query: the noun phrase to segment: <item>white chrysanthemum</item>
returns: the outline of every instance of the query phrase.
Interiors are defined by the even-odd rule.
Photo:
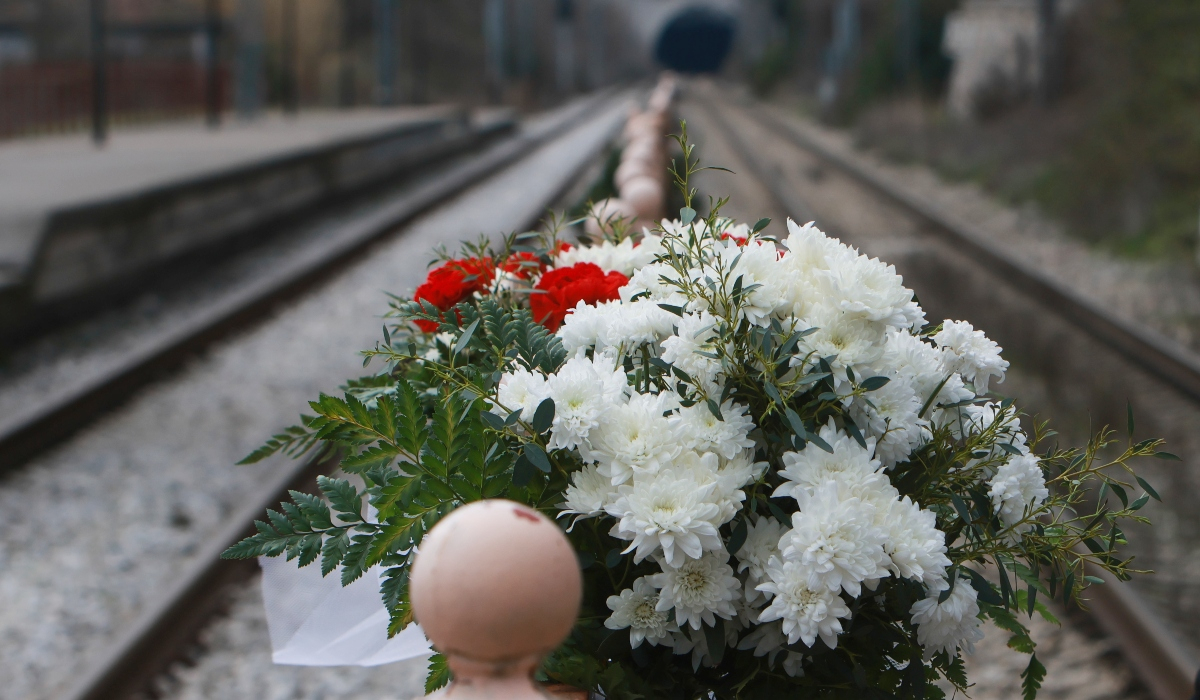
[[[679,275],[670,265],[663,263],[653,263],[640,268],[631,275],[628,283],[619,290],[621,301],[625,303],[632,301],[633,297],[646,298],[657,303],[666,303],[682,307],[687,305],[688,301],[686,297],[672,280],[679,281]]]
[[[572,475],[571,482],[565,493],[566,500],[560,507],[563,512],[559,515],[577,514],[581,517],[590,517],[604,514],[606,506],[616,498],[616,490],[609,479],[598,472],[595,466],[587,465]]]
[[[708,498],[718,506],[718,514],[711,520],[715,526],[719,526],[733,519],[740,510],[746,496],[741,489],[756,473],[757,465],[742,458],[728,462],[725,467],[720,466],[720,458],[714,453],[700,453],[686,449],[675,461],[671,468],[678,473],[687,472],[696,483],[705,486],[712,485],[713,489]]]
[[[895,328],[919,328],[924,322],[924,314],[913,298],[913,292],[903,286],[903,278],[896,273],[894,266],[864,255],[829,257],[829,270],[819,275],[820,287],[833,307],[851,316]]]
[[[688,558],[699,559],[708,551],[722,550],[723,545],[715,523],[720,513],[720,506],[711,499],[717,482],[701,483],[690,470],[665,469],[653,475],[639,476],[632,485],[621,486],[615,501],[607,506],[607,512],[619,520],[609,533],[615,538],[632,541],[626,551],[635,551],[634,562],[639,563],[647,557],[661,551],[663,560],[672,567],[682,565]]]
[[[770,605],[763,611],[759,619],[763,623],[781,619],[783,633],[787,636],[789,645],[801,641],[811,647],[819,636],[829,648],[836,648],[838,635],[843,631],[840,620],[850,618],[851,612],[836,591],[823,586],[811,586],[809,574],[805,567],[795,562],[785,562],[774,558],[767,567],[767,581],[759,585],[757,589],[772,596]]]
[[[913,624],[917,625],[918,641],[924,649],[926,661],[941,650],[953,657],[960,648],[972,654],[974,650],[974,643],[982,639],[984,634],[980,626],[977,592],[967,581],[959,580],[948,598],[943,603],[938,603],[941,592],[932,588],[925,599],[915,602],[910,611]]]
[[[876,438],[875,455],[886,468],[908,459],[913,450],[922,444],[931,434],[928,429],[929,422],[918,417],[922,407],[922,402],[909,383],[903,377],[894,377],[882,387],[855,398],[851,408],[851,415],[865,436]]]
[[[856,251],[835,238],[830,237],[818,228],[811,221],[802,226],[789,218],[786,223],[790,235],[783,241],[788,253],[783,257],[791,262],[795,270],[811,276],[816,271],[829,269],[829,260],[841,257],[858,255]]]
[[[885,536],[883,548],[888,558],[888,566],[895,576],[922,582],[927,586],[933,586],[945,577],[945,570],[952,564],[946,554],[945,534],[936,528],[936,516],[931,511],[925,510],[906,496],[899,500],[895,500],[879,511],[876,521],[878,526]]]
[[[549,396],[549,391],[546,378],[539,372],[534,372],[521,367],[502,375],[497,388],[497,402],[508,411],[520,411],[520,420],[531,421],[537,408],[543,400]]]
[[[812,495],[800,500],[801,511],[793,514],[791,531],[782,537],[779,545],[783,560],[796,564],[806,577],[808,587],[813,589],[844,590],[853,597],[859,596],[864,582],[873,587],[874,582],[889,575],[883,550],[884,534],[875,524],[876,507],[866,500],[840,492],[837,482],[827,482],[815,489]]]
[[[770,622],[760,623],[754,626],[753,630],[740,640],[737,646],[738,650],[753,650],[753,655],[757,657],[768,656],[768,662],[773,664],[777,655],[783,650],[788,641],[782,631],[782,622],[775,620]]]
[[[598,463],[600,473],[610,478],[614,485],[625,483],[635,475],[653,474],[670,463],[682,453],[683,447],[674,423],[663,415],[677,405],[677,398],[666,392],[659,394],[633,394],[625,404],[612,407],[590,434],[588,447],[584,450],[584,458]]]
[[[599,339],[605,335],[609,322],[609,316],[620,306],[620,302],[602,302],[592,305],[581,301],[565,317],[562,325],[556,333],[568,354],[575,354],[580,348],[590,348],[596,346]]]
[[[941,330],[932,337],[943,353],[943,361],[948,370],[958,372],[975,387],[975,394],[982,395],[987,394],[991,377],[996,377],[1001,384],[1009,363],[1001,357],[1001,348],[981,331],[975,330],[970,323],[959,321],[945,320]]]
[[[721,405],[720,410],[723,420],[717,418],[706,404],[696,404],[690,407],[682,408],[675,420],[681,438],[687,448],[702,452],[713,452],[727,459],[732,459],[746,449],[754,447],[754,441],[747,436],[755,426],[748,413],[748,407],[728,400]]]
[[[720,360],[710,357],[714,349],[712,342],[716,336],[716,321],[710,313],[704,312],[697,314],[686,313],[675,320],[676,330],[675,334],[663,340],[661,358],[681,370],[694,380],[699,387],[710,393],[716,393],[719,389],[717,381],[722,369]]]
[[[741,277],[741,290],[751,290],[743,294],[740,307],[741,316],[754,325],[763,326],[768,324],[772,315],[784,306],[786,286],[784,282],[786,270],[779,261],[779,251],[771,241],[753,240],[740,245],[735,239],[718,244],[715,248],[721,269],[727,279],[727,288],[732,291],[737,279]]]
[[[776,557],[779,553],[778,544],[787,531],[784,526],[772,517],[759,516],[757,522],[749,526],[746,539],[741,548],[734,555],[739,562],[737,572],[747,572],[745,587],[745,596],[747,601],[754,601],[763,594],[756,587],[765,580],[767,566],[772,557]]]
[[[808,368],[816,364],[819,359],[828,357],[833,373],[833,378],[837,387],[847,383],[846,368],[853,368],[857,375],[862,375],[862,369],[875,363],[882,356],[884,334],[882,325],[846,313],[827,303],[819,303],[813,306],[803,325],[816,330],[800,340],[792,365]]]
[[[837,429],[832,419],[820,429],[819,435],[834,451],[830,453],[810,444],[799,452],[787,452],[782,455],[783,468],[778,473],[785,481],[773,492],[772,497],[789,496],[801,501],[815,492],[816,488],[829,481],[836,482],[844,493],[866,498],[890,485],[886,476],[881,473],[882,466],[879,460],[871,458],[875,439],[866,439],[866,449]]]
[[[607,354],[597,353],[592,359],[579,355],[570,359],[554,374],[548,377],[546,387],[548,396],[554,400],[555,410],[550,439],[548,445],[550,449],[568,449],[584,445],[591,431],[599,425],[602,419],[609,411],[625,402],[627,383],[624,372],[616,368],[616,360]]]
[[[657,344],[660,339],[671,334],[676,316],[660,308],[656,302],[640,300],[632,303],[623,303],[618,301],[606,302],[593,306],[580,302],[574,310],[565,317],[563,325],[557,333],[567,351],[572,354],[582,348],[594,347],[598,349],[635,347],[645,343]]]
[[[804,656],[800,653],[789,650],[785,656],[783,666],[785,673],[792,677],[804,677],[803,663]]]
[[[722,550],[705,553],[702,558],[686,560],[678,567],[660,561],[663,571],[650,577],[653,585],[661,591],[657,609],[664,612],[674,609],[676,622],[682,627],[687,626],[699,631],[703,623],[714,627],[716,618],[731,619],[737,614],[733,602],[738,595],[739,583],[727,561],[729,555]]]
[[[938,391],[938,395],[930,404],[931,408],[941,404],[951,404],[971,398],[975,395],[964,388],[960,377],[946,368],[942,361],[942,353],[930,343],[923,341],[906,330],[890,330],[886,335],[883,355],[877,364],[878,374],[903,378],[910,384],[923,405],[929,400],[934,391]]]
[[[674,323],[678,317],[660,307],[657,301],[643,300],[617,304],[620,311],[609,317],[609,322],[604,334],[599,340],[606,346],[631,348],[646,343],[656,344],[663,338],[672,335]]]
[[[789,218],[787,223],[789,235],[785,242],[787,252],[780,261],[784,274],[784,309],[796,318],[803,318],[808,316],[814,303],[822,296],[817,287],[818,273],[828,270],[830,258],[857,254],[838,240],[830,238],[815,226],[813,221],[801,227]]]
[[[583,262],[589,262],[595,264],[605,272],[616,271],[628,277],[636,270],[653,262],[656,255],[662,250],[657,236],[648,236],[640,243],[636,243],[629,237],[617,244],[606,240],[590,246],[577,246],[559,253],[555,260],[555,267],[566,267]]]
[[[710,667],[715,667],[716,663],[711,655],[708,643],[708,635],[706,630],[694,630],[689,627],[685,627],[672,635],[673,654],[681,655],[690,653],[693,671],[698,671],[701,666]],[[730,647],[737,644],[737,634],[732,625],[727,623],[725,627],[725,646]]]
[[[762,476],[768,466],[768,462],[754,462],[754,449],[746,449],[731,459],[721,460],[721,464],[718,470],[718,479],[722,489],[729,490],[739,489],[756,481]]]
[[[989,402],[983,405],[973,404],[946,409],[938,414],[939,426],[948,426],[956,439],[964,439],[978,436],[990,430],[992,434],[990,454],[980,459],[989,460],[1016,452],[1025,455],[1029,452],[1026,435],[1021,431],[1019,419],[1015,411],[1010,407],[1006,409],[995,403]]]
[[[1049,495],[1045,483],[1044,475],[1036,455],[1030,454],[1023,454],[1013,457],[999,467],[989,483],[989,495],[992,500],[994,510],[1004,525],[1010,527],[1018,523],[1023,519],[1028,508],[1040,506]]]
[[[656,609],[659,599],[659,592],[652,585],[647,577],[641,577],[634,581],[632,589],[625,589],[617,596],[609,596],[606,601],[607,607],[614,612],[604,623],[606,628],[616,630],[629,628],[631,648],[638,648],[644,640],[653,646],[669,641],[673,632],[678,631],[678,626],[669,620],[667,613]]]

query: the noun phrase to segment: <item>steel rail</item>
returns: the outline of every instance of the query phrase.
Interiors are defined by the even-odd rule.
[[[1193,402],[1200,403],[1200,357],[1165,337],[1119,318],[1038,271],[1029,268],[986,240],[981,232],[944,214],[936,205],[900,188],[867,166],[822,145],[773,107],[759,103],[745,109],[707,99],[699,101],[727,140],[741,153],[752,154],[754,150],[721,114],[721,109],[734,109],[854,179],[927,225],[928,229],[998,272],[998,277],[1176,389]],[[1197,687],[1200,661],[1183,645],[1131,585],[1096,569],[1089,571],[1106,582],[1089,588],[1089,613],[1117,645],[1139,678],[1157,700],[1186,700]],[[781,209],[812,219],[812,210],[796,193],[785,188],[782,179],[764,169],[761,159],[750,157],[745,160],[753,176],[764,184]]]
[[[532,134],[522,131],[429,178],[344,223],[333,232],[310,245],[307,251],[277,266],[274,270],[196,314],[190,321],[168,331],[150,335],[108,371],[30,403],[20,414],[0,417],[0,473],[15,468],[48,447],[52,447],[121,402],[146,383],[185,362],[199,350],[264,315],[281,302],[294,297],[349,263],[374,243],[407,222],[469,186],[515,162],[540,145],[549,142],[592,114],[592,106],[612,97],[611,91],[580,100],[561,109],[544,128]]]
[[[113,642],[80,675],[76,684],[60,697],[64,700],[111,700],[128,696],[142,690],[169,666],[196,637],[205,624],[223,608],[229,585],[248,580],[258,569],[257,562],[221,560],[220,553],[254,531],[253,520],[262,518],[265,511],[288,499],[289,490],[314,491],[316,475],[335,469],[338,459],[334,456],[294,462],[286,461],[231,518],[227,527],[214,535],[192,565]],[[548,144],[604,117],[593,107],[619,97],[615,91],[606,91],[577,105],[560,122],[536,138],[518,138],[466,165],[459,172],[424,187],[431,191],[422,196],[406,195],[356,227],[353,245],[347,242],[343,255],[347,256],[404,222],[532,152],[536,147]],[[596,152],[580,153],[570,176],[559,183],[538,209],[551,206],[564,195],[619,133],[620,120],[616,120]],[[536,225],[541,213],[523,224],[527,229]],[[324,267],[319,271],[323,279],[328,272]],[[309,285],[318,278],[304,277]]]

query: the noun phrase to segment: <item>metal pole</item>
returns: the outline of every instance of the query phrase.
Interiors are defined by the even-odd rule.
[[[505,62],[506,49],[505,44],[505,0],[485,0],[483,11],[483,34],[485,45],[485,56],[487,77],[492,100],[498,102],[503,100],[506,79]]]
[[[282,35],[281,40],[282,86],[282,105],[285,113],[293,115],[298,112],[299,102],[298,47],[298,33],[297,0],[283,0],[282,7]]]
[[[206,122],[211,127],[219,126],[221,113],[220,92],[218,43],[220,28],[220,20],[218,0],[206,0],[206,93],[205,97],[206,109]]]
[[[92,98],[92,137],[95,144],[100,147],[106,142],[108,129],[108,110],[105,11],[105,0],[90,0],[90,7],[93,91]]]
[[[355,56],[353,56],[355,33],[354,0],[342,0],[342,29],[338,86],[339,98],[339,107],[353,107],[356,102],[356,85]]]
[[[560,95],[570,94],[575,89],[575,55],[574,26],[574,7],[573,0],[557,0],[555,27],[555,70],[556,88]]]
[[[396,84],[395,45],[396,40],[395,21],[396,8],[394,0],[375,0],[374,11],[375,48],[376,60],[376,99],[379,105],[388,106],[395,104]]]
[[[235,91],[236,107],[240,116],[247,119],[254,118],[261,109],[262,93],[263,47],[263,8],[260,0],[239,0],[237,18],[237,50]]]

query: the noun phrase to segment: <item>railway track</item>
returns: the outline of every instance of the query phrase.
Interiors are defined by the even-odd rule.
[[[776,138],[808,152],[818,160],[858,182],[864,189],[910,216],[921,231],[927,232],[995,272],[993,277],[1034,301],[1045,313],[1054,314],[1143,371],[1155,377],[1190,402],[1200,405],[1200,357],[1152,330],[1135,325],[1107,311],[987,240],[985,234],[943,212],[939,207],[889,180],[862,162],[817,141],[798,122],[775,107],[746,100],[739,104],[723,95],[736,94],[731,88],[718,93],[700,86],[703,96],[697,100],[725,137],[742,155],[753,176],[766,186],[779,208],[803,222],[816,218],[812,204],[778,172],[765,165],[771,161],[760,144],[746,137],[735,124],[752,120]],[[1092,571],[1106,581],[1089,589],[1089,612],[1117,645],[1143,684],[1157,700],[1184,700],[1196,692],[1200,662],[1132,586],[1102,572]]]
[[[601,94],[575,102],[545,119],[536,129],[527,129],[428,177],[392,198],[355,215],[293,259],[250,284],[235,289],[188,320],[165,331],[150,335],[108,367],[52,390],[18,412],[0,416],[0,472],[17,467],[47,447],[55,445],[111,407],[117,405],[146,382],[175,367],[217,339],[260,318],[279,303],[300,294],[354,260],[365,249],[415,217],[557,137],[587,117],[591,107],[612,95]]]
[[[580,100],[542,118],[539,124],[476,154],[351,218],[306,251],[270,275],[222,299],[211,308],[168,333],[156,334],[106,372],[48,397],[19,420],[9,420],[0,431],[0,464],[10,470],[96,419],[105,410],[127,400],[134,391],[234,331],[261,320],[276,306],[320,285],[361,258],[367,248],[388,238],[410,221],[493,177],[503,178],[507,170],[540,151],[568,144],[557,157],[565,162],[552,183],[542,186],[534,200],[522,204],[520,221],[509,222],[513,229],[529,228],[595,168],[601,153],[619,132],[631,93],[608,91]],[[200,629],[223,607],[229,587],[254,575],[256,563],[221,561],[218,554],[253,530],[252,521],[287,496],[287,490],[313,488],[315,475],[335,468],[333,463],[312,461],[290,464],[264,479],[225,520],[226,526],[209,536],[190,564],[138,614],[137,619],[74,674],[72,688],[57,697],[93,700],[125,697],[142,690],[192,643]]]
[[[101,408],[123,401],[139,386],[218,337],[259,318],[276,303],[315,285],[349,263],[367,246],[418,215],[522,158],[525,154],[585,128],[597,129],[599,120],[611,119],[607,137],[599,145],[614,137],[620,121],[598,106],[615,97],[610,94],[567,110],[540,132],[506,141],[407,196],[347,224],[345,237],[313,255],[309,263],[280,273],[278,279],[214,312],[205,323],[196,322],[192,332],[177,334],[129,361],[127,368],[57,404],[57,408],[37,414],[67,421],[67,426],[47,426],[55,421],[28,419],[24,429],[10,429],[0,436],[0,454],[12,445],[24,452],[8,464],[13,465],[82,426]],[[254,563],[219,561],[219,552],[246,534],[251,521],[284,497],[287,489],[302,488],[331,465],[309,462],[278,473],[226,519],[229,525],[213,536],[176,583],[143,610],[138,619],[80,674],[73,688],[61,697],[77,700],[124,697],[140,689],[174,660],[221,607],[227,587],[254,574]],[[1113,583],[1093,588],[1092,613],[1118,644],[1145,684],[1159,700],[1182,700],[1189,695],[1196,663],[1131,588]],[[759,147],[732,124],[735,119],[753,119],[781,139],[803,148],[910,213],[924,227],[972,251],[980,237],[856,163],[805,138],[784,116],[760,105],[751,109],[715,100],[700,101],[728,142],[754,162]],[[1102,312],[1083,304],[1084,313],[1069,311],[1063,317],[1134,362],[1140,357],[1137,330],[1118,319],[1102,328],[1088,328],[1091,316]],[[1191,378],[1171,384],[1193,400],[1200,399],[1188,386],[1200,387],[1200,375],[1188,356],[1150,340],[1143,358],[1149,370],[1168,378],[1193,366]],[[778,209],[806,219],[813,209],[774,172],[764,169],[749,173],[767,188]],[[1039,285],[1026,285],[1045,307],[1055,303],[1053,283],[1043,279]],[[574,173],[581,173],[595,158],[598,151],[579,154]],[[557,197],[571,183],[567,179],[554,193]],[[1020,265],[1019,261],[1007,260],[999,269]]]

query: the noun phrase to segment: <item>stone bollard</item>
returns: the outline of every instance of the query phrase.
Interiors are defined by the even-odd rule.
[[[415,618],[436,650],[444,654],[454,679],[450,686],[432,697],[460,700],[545,700],[549,695],[535,685],[532,678],[543,657],[565,639],[576,621],[582,593],[581,576],[576,555],[560,527],[535,510],[511,501],[496,499],[470,503],[447,516],[425,536],[411,570],[410,593]]]

